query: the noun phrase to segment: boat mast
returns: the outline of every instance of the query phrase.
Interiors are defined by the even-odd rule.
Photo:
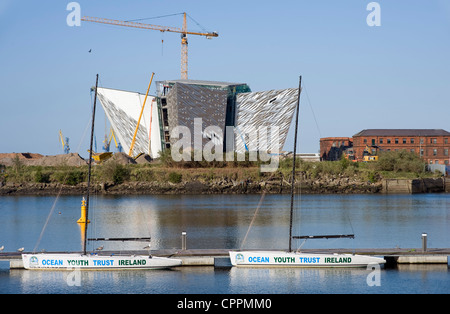
[[[98,77],[98,73],[96,76],[95,94],[93,107],[92,120],[91,132],[90,145],[89,153],[88,172],[87,190],[86,201],[86,215],[85,224],[84,235],[83,250],[83,254],[86,255],[87,230],[88,222],[89,197],[90,187],[91,170],[92,160],[92,151],[93,145],[94,127],[95,118],[96,104],[97,97]]]
[[[295,131],[294,143],[293,158],[292,182],[291,185],[291,194],[290,215],[290,219],[289,240],[289,252],[292,252],[292,236],[293,214],[294,192],[295,177],[296,163],[296,154],[297,138],[298,128],[299,106],[300,102],[301,84],[302,76],[300,76],[299,79],[298,97],[297,104],[296,112]]]

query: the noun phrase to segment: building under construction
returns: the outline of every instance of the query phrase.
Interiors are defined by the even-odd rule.
[[[246,83],[235,83],[188,80],[188,35],[199,36],[209,39],[220,36],[217,32],[205,31],[189,31],[187,27],[187,18],[193,19],[184,11],[182,27],[154,25],[139,22],[84,16],[81,21],[181,34],[181,80],[157,81],[157,95],[151,96],[138,93],[107,88],[98,88],[97,93],[114,133],[124,150],[130,155],[135,156],[140,153],[146,153],[156,159],[160,151],[171,148],[175,142],[173,135],[181,127],[195,135],[195,139],[191,139],[191,144],[199,143],[197,130],[201,127],[202,145],[212,142],[217,145],[223,145],[223,151],[229,152],[262,151],[279,152],[283,148],[295,108],[298,92],[296,88],[258,92],[253,92]],[[270,137],[259,135],[269,129]]]
[[[156,82],[156,96],[147,95],[145,109],[141,110],[145,100],[145,94],[106,88],[98,88],[98,97],[109,121],[125,152],[129,152],[133,137],[135,138],[134,148],[130,155],[134,156],[140,153],[145,153],[154,158],[158,157],[159,152],[172,146],[175,140],[171,138],[172,131],[178,126],[187,127],[193,135],[195,126],[195,119],[201,118],[201,125],[202,139],[202,145],[210,141],[223,145],[224,151],[234,151],[243,152],[252,150],[279,151],[283,148],[292,119],[298,95],[298,88],[253,92],[246,83],[237,83],[191,80],[167,80]],[[249,134],[256,129],[264,127],[269,128],[277,126],[277,141],[268,141],[268,143],[253,143],[252,138]],[[227,127],[233,127],[234,133],[226,132]],[[137,133],[135,132],[138,121],[140,121]],[[211,130],[208,126],[215,126]]]

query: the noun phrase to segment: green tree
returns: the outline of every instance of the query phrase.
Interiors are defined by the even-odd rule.
[[[409,172],[421,173],[425,171],[425,163],[423,159],[415,153],[405,150],[401,150],[397,151],[389,151],[380,153],[378,161],[375,166],[376,169],[380,171]]]

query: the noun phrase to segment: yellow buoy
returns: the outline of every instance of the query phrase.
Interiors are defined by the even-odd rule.
[[[77,223],[80,223],[85,224],[87,220],[87,223],[90,223],[89,219],[88,221],[86,215],[86,201],[84,197],[83,197],[82,201],[81,210],[81,216]]]

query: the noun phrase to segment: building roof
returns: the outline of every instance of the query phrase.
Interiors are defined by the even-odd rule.
[[[164,83],[168,84],[173,83],[180,83],[194,85],[195,85],[218,86],[224,88],[228,87],[229,86],[246,85],[246,83],[225,82],[216,81],[198,80],[193,80],[187,79],[189,80],[182,79],[178,79],[176,80],[166,80],[161,82]]]
[[[450,136],[450,132],[446,131],[442,129],[365,129],[352,136],[354,137],[363,136]]]
[[[320,138],[321,141],[331,141],[342,140],[340,141],[345,140],[350,140],[353,138],[349,137],[323,137],[325,138]]]

